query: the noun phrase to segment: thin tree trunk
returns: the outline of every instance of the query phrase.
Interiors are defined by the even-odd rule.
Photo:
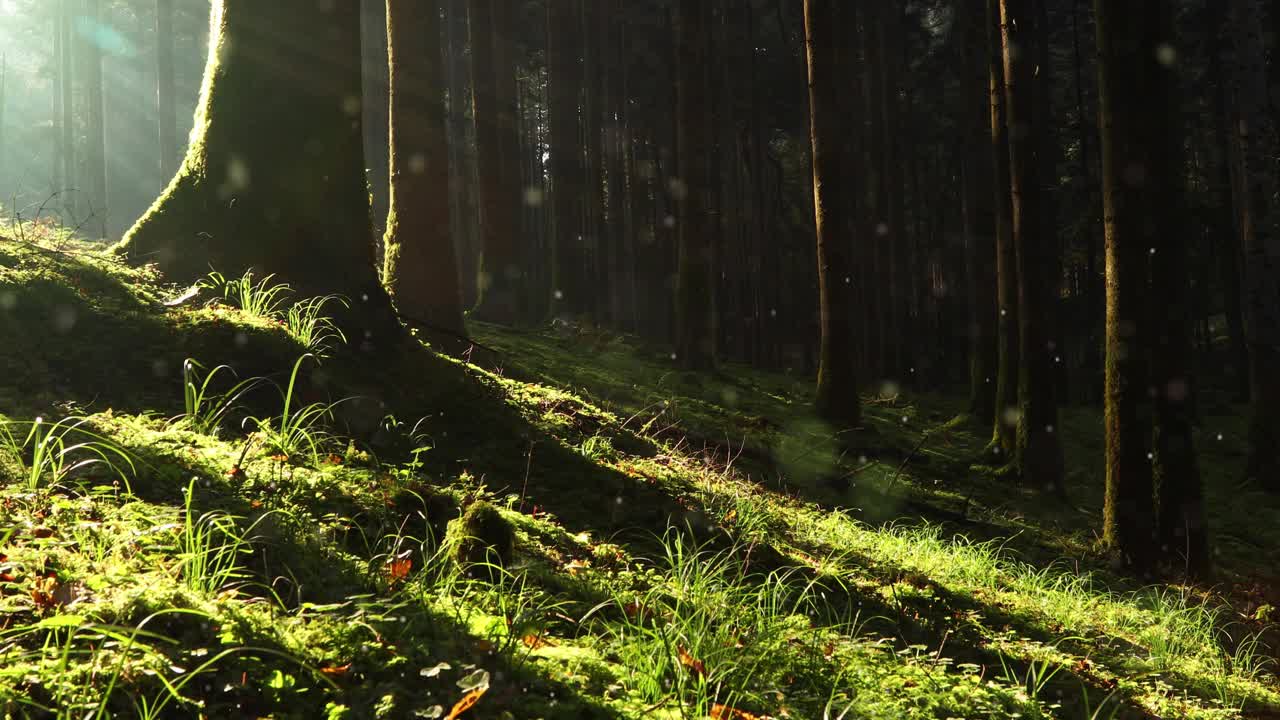
[[[708,49],[712,7],[704,0],[678,0],[679,19],[676,25],[677,59],[677,143],[679,159],[679,179],[676,194],[678,245],[678,259],[676,289],[677,356],[682,368],[698,370],[714,367],[716,358],[716,334],[713,313],[714,297],[713,245],[715,235],[714,192],[711,170],[713,142],[710,136],[709,65]]]
[[[1001,18],[1006,86],[1006,115],[1009,132],[1012,226],[1018,274],[1019,338],[1018,428],[1016,454],[1017,469],[1024,480],[1059,493],[1063,491],[1063,455],[1059,439],[1054,389],[1052,335],[1045,326],[1053,308],[1053,289],[1058,285],[1052,276],[1053,258],[1058,249],[1056,241],[1044,236],[1042,214],[1045,210],[1038,152],[1044,147],[1040,134],[1046,132],[1050,118],[1040,116],[1041,105],[1035,94],[1048,91],[1037,77],[1034,53],[1041,32],[1038,4],[1044,0],[1001,0]]]
[[[988,148],[991,128],[988,102],[983,101],[989,91],[986,43],[982,14],[971,11],[957,16],[960,27],[962,95],[967,112],[966,123],[962,124],[961,145],[964,149],[962,181],[965,248],[969,319],[969,411],[978,422],[990,427],[996,418],[995,401],[997,362],[997,306],[994,289],[996,283],[994,194],[990,190],[994,183],[991,153]]]
[[[848,202],[851,173],[854,166],[849,139],[842,126],[841,107],[841,80],[849,76],[848,50],[840,46],[839,34],[847,29],[847,15],[851,10],[839,5],[840,0],[804,0],[810,107],[810,123],[820,318],[820,344],[818,380],[815,404],[820,417],[840,427],[856,427],[861,419],[855,371],[851,293],[853,269],[851,260],[853,216]]]
[[[166,185],[175,176],[181,159],[178,137],[174,51],[174,0],[156,0],[156,55],[159,158],[162,183]]]
[[[1008,135],[1006,115],[1005,77],[1000,26],[999,0],[987,0],[987,11],[991,144],[994,174],[993,203],[995,218],[997,295],[997,365],[994,424],[992,450],[1002,458],[1013,459],[1016,446],[1017,412],[1017,391],[1019,360],[1017,273],[1016,253],[1013,241]]]

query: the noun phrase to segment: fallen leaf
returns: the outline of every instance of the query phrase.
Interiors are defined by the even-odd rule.
[[[338,666],[328,666],[319,668],[321,673],[329,677],[343,676],[347,674],[351,667],[351,663]]]
[[[530,633],[525,635],[522,640],[525,645],[531,649],[536,650],[545,647],[555,646],[557,644],[539,634]]]
[[[466,693],[453,707],[446,719],[447,720],[455,720],[468,710],[477,704],[479,700],[487,691],[487,687],[478,687]]]
[[[705,676],[705,668],[703,662],[695,658],[682,646],[678,646],[677,649],[680,663],[691,670],[695,674],[700,677]]]
[[[396,557],[387,563],[387,574],[388,578],[393,584],[398,583],[406,579],[412,570],[412,559],[407,553]]]
[[[712,705],[711,716],[712,720],[771,720],[769,716],[753,714],[736,708],[717,703]]]
[[[35,538],[42,539],[50,538],[54,535],[54,531],[52,529],[45,527],[37,527],[32,529],[32,534]]]

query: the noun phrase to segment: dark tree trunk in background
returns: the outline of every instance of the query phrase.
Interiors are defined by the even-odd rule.
[[[482,257],[483,265],[481,269],[484,291],[476,316],[510,323],[530,320],[527,261],[525,256],[521,222],[525,200],[522,166],[517,79],[517,13],[503,2],[495,1],[492,21],[494,84],[496,99],[496,119],[501,162],[499,181],[500,194],[506,207],[509,226],[502,234],[487,238]],[[495,313],[491,316],[485,308],[495,306]]]
[[[988,99],[989,86],[987,36],[983,22],[986,8],[979,8],[976,1],[968,3],[968,11],[957,14],[959,26],[961,89],[966,116],[961,125],[963,214],[969,314],[969,412],[979,422],[989,426],[996,420],[997,338],[996,326],[998,311],[995,295],[997,278],[995,225],[992,155],[989,149],[991,130]]]
[[[1234,393],[1236,401],[1247,402],[1251,394],[1250,359],[1245,326],[1241,286],[1241,238],[1236,208],[1240,193],[1236,192],[1233,177],[1235,150],[1233,146],[1234,116],[1228,99],[1231,77],[1226,68],[1223,35],[1228,31],[1227,4],[1223,2],[1205,3],[1204,21],[1208,75],[1214,83],[1212,103],[1216,117],[1213,126],[1214,148],[1216,155],[1217,170],[1212,189],[1215,208],[1211,231],[1218,245],[1216,254],[1224,299],[1224,309],[1230,345],[1228,364],[1234,384]]]
[[[994,224],[996,243],[997,316],[997,360],[994,427],[992,448],[1003,459],[1013,460],[1016,448],[1019,353],[1017,275],[1016,253],[1013,238],[1012,202],[1010,184],[1008,129],[1005,110],[1006,96],[1000,17],[999,0],[987,0],[987,26],[989,62],[990,142],[994,184],[993,192]]]
[[[362,143],[360,29],[359,4],[347,0],[322,11],[311,0],[216,0],[212,7],[212,45],[222,50],[210,56],[190,149],[175,181],[128,233],[118,249],[134,263],[156,263],[169,281],[184,282],[202,277],[212,267],[233,278],[251,267],[259,274],[275,273],[301,296],[341,292],[351,300],[353,308],[339,317],[349,337],[377,344],[398,339],[401,332],[374,267],[373,240],[365,182]]]
[[[390,169],[388,132],[390,123],[389,112],[388,40],[387,32],[386,0],[358,0],[360,4],[362,44],[362,99],[364,134],[363,140],[366,163],[368,192],[372,211],[372,220],[380,261],[383,253],[382,243],[389,210],[389,187]]]
[[[389,209],[386,225],[383,279],[400,314],[434,329],[461,336],[465,333],[454,245],[451,237],[448,148],[439,15],[433,1],[424,6],[420,0],[386,0],[389,77],[389,136],[390,178]]]
[[[907,245],[910,241],[905,219],[905,191],[901,137],[905,131],[899,122],[899,72],[902,61],[901,45],[902,21],[901,10],[892,4],[887,4],[877,13],[878,27],[880,81],[877,85],[882,134],[880,140],[882,170],[881,185],[885,215],[881,217],[884,270],[886,286],[884,368],[891,379],[904,380],[907,369],[905,357],[906,335],[910,332],[908,314],[909,270],[906,266]]]
[[[96,33],[101,21],[101,0],[86,0],[84,25],[93,31],[83,33],[80,40],[84,56],[83,60],[86,74],[85,87],[86,116],[85,121],[86,143],[86,171],[88,178],[88,207],[91,214],[85,229],[101,240],[109,237],[109,210],[106,157],[105,98],[103,85],[102,52]]]
[[[1174,4],[1169,0],[1143,0],[1148,9],[1142,23],[1143,39],[1140,59],[1145,66],[1147,88],[1139,95],[1142,133],[1149,144],[1151,205],[1146,224],[1153,229],[1149,298],[1159,299],[1148,307],[1152,385],[1156,391],[1153,433],[1153,480],[1158,522],[1159,563],[1194,576],[1203,576],[1209,569],[1209,548],[1201,477],[1194,444],[1195,398],[1196,384],[1192,376],[1192,294],[1187,291],[1190,276],[1188,254],[1191,217],[1185,210],[1188,205],[1183,141],[1184,123],[1180,121],[1178,87],[1183,67],[1161,54],[1180,47],[1174,29]]]
[[[58,72],[60,111],[60,155],[62,159],[61,176],[57,190],[62,194],[64,212],[74,215],[78,206],[77,199],[75,129],[73,53],[72,0],[62,0],[59,7],[58,50]]]
[[[1280,490],[1280,237],[1276,236],[1273,202],[1276,190],[1276,151],[1275,122],[1268,103],[1262,16],[1257,0],[1231,0],[1229,21],[1235,54],[1235,97],[1239,113],[1235,126],[1240,156],[1243,191],[1240,202],[1244,276],[1243,301],[1252,381],[1252,410],[1247,477],[1272,490]]]
[[[1012,229],[1017,260],[1019,320],[1019,411],[1016,456],[1017,469],[1024,481],[1060,493],[1063,487],[1063,460],[1054,395],[1053,352],[1049,328],[1057,282],[1052,276],[1053,259],[1058,250],[1056,240],[1044,236],[1042,214],[1045,210],[1039,152],[1044,145],[1041,136],[1052,118],[1038,116],[1041,106],[1036,93],[1047,92],[1036,72],[1035,52],[1041,32],[1038,0],[1001,0],[1001,18],[1006,84],[1006,117],[1009,130]]]
[[[851,255],[854,218],[849,200],[854,164],[841,115],[841,81],[848,78],[853,69],[847,45],[842,47],[838,36],[849,28],[846,20],[853,9],[840,6],[841,0],[804,0],[810,107],[810,128],[820,314],[820,344],[818,380],[815,404],[819,416],[839,427],[856,427],[861,419],[855,372],[853,305],[851,298],[853,269]]]
[[[448,121],[450,163],[451,224],[452,232],[459,257],[459,278],[464,307],[474,307],[478,299],[477,275],[479,270],[478,224],[474,195],[475,162],[472,150],[475,129],[466,116],[471,97],[466,64],[467,52],[467,0],[447,0],[445,13],[447,48],[445,67],[449,100]]]
[[[181,160],[178,138],[174,51],[174,0],[156,0],[156,59],[159,157],[161,178],[166,185],[175,175]]]
[[[584,189],[581,185],[582,165],[582,148],[579,132],[579,92],[583,83],[579,57],[580,0],[547,0],[548,81],[550,138],[550,167],[554,223],[553,259],[553,314],[573,316],[587,308],[584,278],[584,231],[579,210]]]
[[[716,334],[713,313],[714,274],[712,251],[716,229],[713,201],[714,193],[711,165],[714,144],[710,134],[709,39],[712,6],[704,0],[678,0],[678,18],[676,24],[677,61],[677,143],[679,162],[676,197],[678,244],[678,258],[676,288],[676,346],[679,363],[686,369],[700,370],[714,367],[716,358]]]
[[[478,281],[480,299],[474,314],[477,319],[508,324],[515,324],[522,316],[520,290],[524,275],[519,249],[519,212],[521,196],[512,196],[508,171],[508,143],[501,119],[510,111],[510,98],[514,93],[514,70],[510,64],[510,55],[499,47],[504,43],[496,35],[497,20],[494,12],[508,13],[507,7],[497,8],[493,0],[469,0],[469,21],[473,99],[472,115],[475,127],[478,177],[477,184],[481,245],[481,264]],[[509,81],[501,76],[505,74],[513,75]]]

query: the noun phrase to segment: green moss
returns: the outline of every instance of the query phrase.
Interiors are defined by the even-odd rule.
[[[449,524],[445,542],[455,563],[463,570],[482,576],[497,577],[493,568],[505,568],[513,562],[515,551],[515,532],[513,526],[494,505],[485,501],[477,501],[470,504],[460,517]]]

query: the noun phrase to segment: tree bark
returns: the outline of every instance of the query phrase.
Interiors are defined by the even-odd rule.
[[[301,295],[340,293],[351,299],[353,308],[339,317],[351,337],[378,343],[399,339],[400,330],[374,266],[372,230],[365,184],[360,102],[361,74],[359,7],[355,0],[342,0],[323,10],[308,0],[216,0],[211,7],[212,46],[190,148],[177,176],[166,191],[128,233],[117,249],[135,263],[156,263],[170,281],[193,281],[214,268],[232,277],[251,268],[261,274],[274,273]]]
[[[439,17],[434,1],[423,6],[420,0],[386,0],[388,56],[390,74],[389,133],[390,179],[389,211],[386,223],[384,281],[400,313],[431,328],[460,336],[465,334],[454,243],[450,231],[450,185]]]
[[[174,50],[174,0],[156,0],[156,59],[159,159],[162,182],[166,184],[175,176],[181,159],[178,139]]]
[[[1106,346],[1104,376],[1104,416],[1106,485],[1102,540],[1116,555],[1117,564],[1137,570],[1147,570],[1153,560],[1154,518],[1152,467],[1149,452],[1152,413],[1144,333],[1147,262],[1154,228],[1147,225],[1154,207],[1146,189],[1151,159],[1141,103],[1152,98],[1142,96],[1151,80],[1144,52],[1153,50],[1143,28],[1151,1],[1096,0],[1100,116],[1106,269]]]
[[[677,58],[677,143],[679,163],[676,197],[678,242],[676,291],[677,355],[680,364],[687,369],[700,370],[714,367],[716,358],[716,334],[713,313],[714,274],[712,264],[712,251],[716,227],[713,203],[714,190],[711,174],[711,161],[714,148],[710,133],[709,83],[708,78],[710,59],[707,52],[711,19],[711,4],[703,0],[679,0],[676,28]]]
[[[853,245],[850,235],[854,219],[848,199],[853,164],[841,117],[841,83],[853,69],[848,61],[847,48],[842,50],[838,36],[847,28],[846,15],[852,9],[839,6],[840,0],[804,0],[810,110],[810,131],[820,315],[819,371],[815,404],[819,417],[839,427],[856,427],[861,420],[856,378],[853,342],[852,265],[850,255]]]
[[[583,283],[585,242],[580,213],[582,162],[582,146],[579,133],[579,93],[582,83],[579,55],[580,0],[547,0],[548,79],[550,139],[550,167],[554,221],[553,262],[553,314],[573,316],[587,308],[585,284]]]
[[[1280,491],[1280,236],[1276,235],[1273,202],[1276,190],[1275,166],[1276,148],[1275,126],[1268,102],[1262,16],[1257,0],[1231,0],[1230,19],[1235,53],[1234,83],[1238,115],[1235,126],[1242,170],[1243,192],[1240,200],[1244,277],[1243,302],[1250,363],[1252,408],[1247,477],[1274,491]]]
[[[997,313],[996,325],[997,341],[997,361],[992,450],[1004,459],[1013,460],[1016,447],[1017,415],[1017,393],[1019,358],[1017,275],[1016,251],[1013,241],[1008,132],[1006,116],[1005,79],[1001,34],[999,0],[987,0],[987,25],[989,58],[990,142],[994,180],[993,194],[994,224],[996,243]]]
[[[967,120],[962,125],[963,169],[962,174],[963,212],[969,319],[969,412],[980,423],[989,426],[996,420],[995,401],[997,362],[997,305],[994,290],[996,282],[995,231],[992,155],[988,149],[990,134],[989,104],[983,100],[990,91],[986,49],[987,38],[982,21],[984,15],[975,9],[971,1],[969,11],[956,15],[961,49],[961,87]]]
[[[1018,430],[1015,462],[1022,479],[1059,493],[1063,490],[1063,456],[1058,434],[1054,388],[1052,336],[1045,324],[1053,311],[1052,289],[1057,285],[1051,273],[1057,242],[1045,237],[1042,216],[1045,206],[1038,153],[1043,146],[1040,134],[1046,132],[1050,118],[1040,116],[1036,93],[1048,91],[1037,78],[1035,56],[1041,26],[1037,0],[1001,0],[1001,21],[1006,88],[1006,116],[1009,133],[1012,226],[1018,276],[1019,334]]]
[[[469,0],[469,21],[473,99],[472,113],[476,136],[479,218],[482,251],[478,282],[479,301],[473,315],[476,319],[513,325],[521,319],[522,288],[525,278],[519,248],[519,222],[520,194],[512,195],[508,163],[519,164],[516,157],[508,158],[510,141],[505,123],[513,121],[511,99],[514,95],[514,70],[510,63],[510,54],[504,51],[504,40],[497,36],[498,14],[509,14],[506,8],[497,8],[493,0]]]

